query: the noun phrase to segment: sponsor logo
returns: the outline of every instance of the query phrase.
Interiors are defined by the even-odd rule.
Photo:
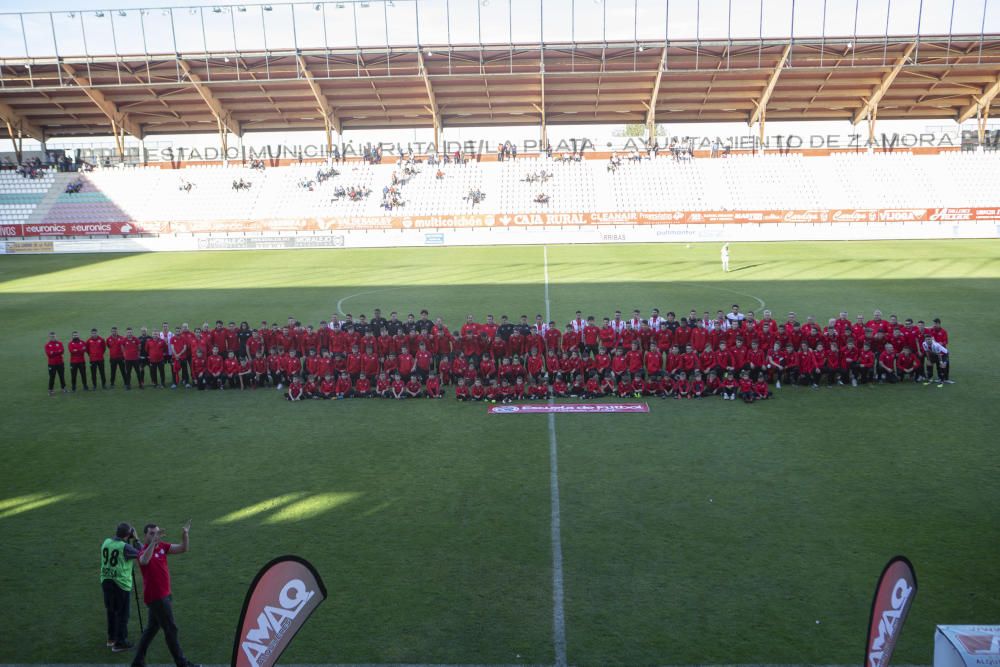
[[[593,414],[600,413],[646,413],[650,411],[647,403],[631,403],[617,404],[609,403],[603,404],[598,403],[594,404],[562,404],[491,406],[488,414],[530,414],[553,413],[574,413],[578,414],[589,413]]]
[[[930,221],[962,221],[972,219],[972,208],[937,208],[932,210],[930,217]]]
[[[444,233],[426,233],[424,236],[425,245],[444,245]]]
[[[606,212],[602,213],[593,213],[589,214],[590,221],[594,224],[630,224],[636,222],[637,218],[636,214],[631,212]],[[642,214],[643,219],[662,219],[662,216],[670,216],[670,214]]]
[[[869,648],[868,661],[869,667],[882,667],[883,661],[890,657],[901,625],[901,620],[907,610],[907,605],[913,592],[913,588],[905,577],[900,577],[893,586],[889,600],[891,607],[883,611],[879,620],[877,634],[873,637]],[[885,656],[887,650],[889,655]]]
[[[832,222],[867,222],[871,220],[873,211],[865,210],[858,210],[853,209],[849,210],[836,210],[832,212]]]
[[[8,241],[6,244],[6,253],[11,254],[25,254],[48,253],[54,252],[54,241]]]
[[[827,221],[827,211],[809,210],[801,210],[799,211],[786,211],[783,217],[784,222],[803,223],[813,223]]]
[[[878,218],[880,221],[897,222],[901,222],[918,221],[923,220],[927,213],[927,209],[883,209],[878,212]]]
[[[33,224],[31,225],[25,225],[24,228],[26,233],[41,235],[64,235],[67,229],[65,225],[57,224]]]
[[[0,237],[12,237],[19,236],[20,234],[19,226],[15,225],[0,225]]]
[[[599,235],[602,242],[626,242],[626,234],[607,234],[603,233]]]
[[[972,655],[1000,655],[1000,634],[956,634],[956,638],[961,642],[966,652]]]
[[[278,606],[266,605],[257,618],[257,627],[250,627],[241,641],[241,648],[251,665],[258,667],[260,658],[269,656],[287,632],[294,620],[303,609],[308,601],[315,595],[315,591],[309,591],[301,579],[292,579],[285,584],[278,595]]]

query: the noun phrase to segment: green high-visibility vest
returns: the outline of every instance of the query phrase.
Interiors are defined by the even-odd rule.
[[[125,559],[125,541],[108,537],[101,546],[101,561],[100,578],[101,582],[108,579],[113,580],[122,590],[131,591],[133,583],[133,560]]]

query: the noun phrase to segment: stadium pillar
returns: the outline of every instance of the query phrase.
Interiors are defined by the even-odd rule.
[[[977,119],[978,133],[978,142],[980,149],[984,146],[986,135],[987,121],[988,123],[991,101],[987,101],[984,105],[980,105]]]
[[[22,152],[23,139],[19,129],[16,133],[10,121],[8,119],[6,123],[8,132],[14,148],[16,162],[21,165],[23,150]]]
[[[220,146],[223,165],[228,165],[228,129],[223,123],[221,118],[217,116],[217,123],[220,140]]]

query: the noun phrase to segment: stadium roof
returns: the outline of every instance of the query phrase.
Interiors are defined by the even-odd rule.
[[[36,139],[126,132],[136,137],[218,131],[220,125],[235,133],[275,130],[361,129],[478,126],[727,121],[766,120],[864,120],[873,109],[879,119],[968,119],[1000,92],[1000,35],[965,35],[715,40],[693,40],[468,45],[289,50],[0,59],[0,115],[13,129]]]

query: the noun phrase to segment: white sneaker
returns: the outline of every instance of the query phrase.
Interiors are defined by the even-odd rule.
[[[851,383],[852,387],[857,387],[858,385],[857,379],[856,378],[852,378]]]
[[[276,388],[277,391],[281,391],[283,387],[283,383],[279,383]]]
[[[948,380],[944,380],[943,384],[955,384],[955,381],[951,381],[949,378]]]
[[[776,389],[781,389],[781,385],[780,380],[777,380],[775,386]]]

